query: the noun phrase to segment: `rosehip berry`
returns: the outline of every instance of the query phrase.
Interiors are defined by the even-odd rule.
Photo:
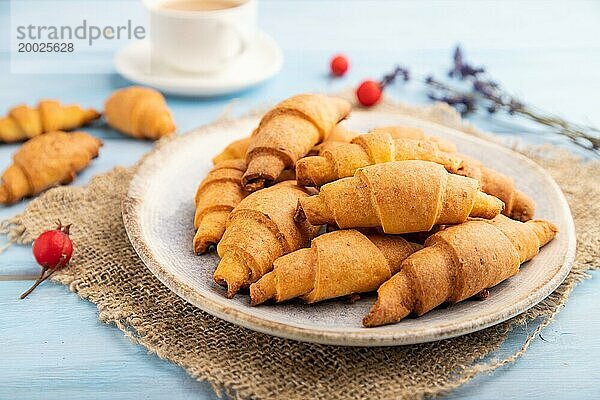
[[[32,292],[37,286],[52,275],[57,270],[67,265],[71,258],[73,250],[73,245],[69,235],[70,225],[64,226],[59,221],[56,229],[42,233],[35,241],[32,248],[33,254],[36,260],[42,267],[42,271],[39,277],[31,288],[20,297],[22,299]]]
[[[62,227],[60,226],[56,229],[48,231],[41,234],[35,241],[32,248],[35,259],[42,267],[49,268],[59,268],[65,266],[71,258],[73,249],[72,242],[69,236],[69,227]]]
[[[382,92],[382,88],[379,82],[371,80],[367,80],[362,82],[356,90],[356,94],[357,98],[361,105],[368,107],[372,106],[379,102],[381,98]]]
[[[347,71],[349,67],[349,62],[346,56],[339,54],[341,55],[337,55],[331,60],[330,67],[332,75],[337,76],[343,76]]]

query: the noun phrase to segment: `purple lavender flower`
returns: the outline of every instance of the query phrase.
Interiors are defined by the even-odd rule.
[[[399,66],[395,66],[397,67],[390,73],[385,75],[380,82],[380,85],[382,88],[394,82],[398,76],[402,77],[403,82],[409,81],[410,77],[410,72],[407,68]]]
[[[488,98],[492,97],[495,95],[495,91],[498,85],[494,82],[475,79],[473,82],[473,87],[474,91],[479,93],[483,95]]]
[[[453,67],[448,71],[448,76],[460,79],[464,79],[468,77],[476,77],[480,74],[485,72],[485,69],[482,67],[475,67],[465,62],[464,61],[462,49],[457,45],[454,52],[453,59]]]
[[[428,98],[434,101],[445,102],[464,115],[479,110],[486,110],[490,115],[501,111],[509,114],[527,118],[551,128],[570,139],[576,144],[587,149],[592,149],[600,156],[600,129],[567,121],[558,116],[535,109],[520,101],[504,90],[498,83],[486,75],[484,67],[475,67],[466,62],[461,48],[457,45],[453,54],[453,66],[448,72],[449,77],[470,83],[471,88],[458,87],[436,80],[433,75],[428,75],[421,80],[429,89]],[[404,83],[411,78],[408,69],[397,66],[393,72],[385,76],[380,83],[383,86],[392,83],[398,76],[402,76]]]
[[[487,107],[487,110],[489,114],[493,114],[498,110],[498,106],[494,103],[493,103]]]
[[[427,94],[430,99],[436,101],[444,102],[453,107],[463,115],[470,113],[476,110],[476,101],[474,97],[470,95],[466,94],[453,93],[448,91],[444,93],[439,93],[431,91]]]

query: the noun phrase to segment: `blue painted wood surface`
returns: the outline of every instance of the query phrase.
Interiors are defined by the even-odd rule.
[[[600,125],[598,106],[600,87],[600,2],[590,1],[552,2],[526,1],[444,1],[432,2],[368,1],[260,1],[260,26],[282,45],[286,62],[280,75],[260,87],[234,95],[211,99],[167,98],[181,132],[214,120],[231,100],[235,100],[236,114],[300,91],[335,91],[355,84],[364,77],[378,77],[397,63],[411,66],[414,73],[433,72],[441,76],[448,64],[452,45],[460,41],[467,49],[469,59],[486,64],[492,74],[508,88],[536,105],[578,121]],[[18,295],[31,284],[27,277],[39,272],[28,247],[12,247],[0,256],[0,399],[63,399],[69,397],[85,399],[163,399],[214,399],[212,388],[189,377],[182,369],[147,353],[144,348],[131,344],[117,328],[99,322],[95,305],[82,300],[60,285],[46,283],[25,301],[17,301]],[[598,398],[600,343],[596,338],[600,332],[600,304],[596,300],[600,285],[598,278],[580,284],[564,310],[518,362],[476,379],[448,396],[452,398],[488,399],[505,398]],[[22,75],[10,73],[7,49],[10,20],[7,1],[0,2],[0,112],[19,102],[32,103],[45,96],[100,108],[110,92],[128,83],[114,74],[96,75]],[[119,165],[131,165],[152,145],[125,138],[103,126],[89,130],[106,141],[99,158],[73,184],[84,185],[93,175]],[[550,142],[578,150],[562,139],[542,134],[530,123],[505,120],[500,124],[483,115],[472,117],[474,124],[508,138],[533,143]],[[343,51],[351,57],[352,69],[346,78],[331,80],[327,75],[327,61],[333,53]],[[424,89],[413,83],[407,86],[396,85],[387,90],[390,96],[408,102],[427,103]],[[516,329],[498,355],[513,352],[533,326]],[[15,146],[0,146],[0,170],[7,166]],[[11,207],[0,208],[0,220],[23,210],[25,202]]]

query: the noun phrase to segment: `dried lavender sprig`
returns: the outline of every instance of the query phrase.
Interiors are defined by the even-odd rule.
[[[457,46],[453,55],[453,66],[448,75],[463,80],[471,80],[473,87],[473,92],[482,96],[487,100],[493,102],[488,108],[488,112],[496,112],[500,107],[510,114],[518,114],[539,123],[556,128],[558,132],[568,137],[577,144],[587,149],[579,140],[583,140],[591,144],[592,149],[596,150],[600,149],[600,137],[588,134],[586,131],[600,132],[600,129],[570,122],[550,113],[541,110],[531,106],[526,106],[514,96],[501,89],[498,83],[489,79],[481,78],[486,69],[479,67],[474,67],[464,61],[464,57],[460,46]],[[443,85],[438,85],[438,88],[443,88]]]
[[[445,85],[438,81],[432,76],[427,76],[423,82],[436,90],[444,92],[441,94],[431,90],[427,95],[431,100],[444,102],[455,108],[463,115],[465,115],[476,110],[477,106],[475,97],[469,93],[463,93],[456,91],[449,90]]]
[[[465,115],[476,110],[475,100],[467,96],[447,94],[442,96],[438,95],[434,92],[428,92],[428,98],[434,101],[445,102],[459,111],[461,115]]]
[[[481,94],[487,99],[492,101],[497,105],[506,107],[510,113],[521,112],[527,112],[531,118],[546,125],[551,125],[562,129],[583,131],[588,130],[600,132],[597,128],[582,125],[564,120],[557,116],[542,111],[530,105],[525,107],[522,102],[518,100],[513,96],[500,89],[497,83],[490,81],[485,81],[475,78],[472,82],[474,91]]]
[[[559,133],[561,133],[567,136],[577,144],[585,148],[589,148],[580,143],[579,140],[583,140],[590,143],[593,150],[600,150],[600,137],[591,136],[585,132],[571,126],[567,121],[559,120],[549,117],[541,116],[527,109],[522,109],[515,112],[521,115],[525,116],[539,123],[549,126],[555,127]]]
[[[453,67],[449,70],[448,75],[462,80],[470,79],[473,83],[473,89],[488,97],[492,93],[502,92],[500,98],[505,97],[512,100],[513,105],[518,106],[522,103],[517,101],[515,96],[511,94],[504,89],[501,90],[498,83],[488,78],[483,80],[480,76],[486,73],[484,67],[474,67],[464,61],[463,51],[460,46],[456,46],[453,56]],[[542,110],[529,104],[527,108],[535,114],[543,114],[548,121],[552,120],[553,123],[566,129],[573,129],[581,131],[587,130],[600,133],[600,129],[589,125],[575,123],[565,120],[559,116]]]
[[[464,62],[462,51],[459,45],[455,49],[453,56],[454,65],[452,69],[448,72],[448,77],[454,77],[462,79],[468,76],[476,76],[486,71],[483,67],[474,67],[469,64]]]
[[[480,78],[485,72],[484,67],[474,67],[465,62],[461,48],[457,47],[454,53],[454,66],[449,72],[450,77],[456,77],[462,80],[472,80],[473,90],[469,92],[464,92],[435,80],[431,75],[422,80],[425,84],[443,92],[440,94],[433,92],[428,93],[428,97],[433,100],[446,102],[464,114],[476,111],[480,102],[488,102],[484,105],[489,114],[502,110],[510,114],[517,114],[539,123],[556,129],[556,133],[564,135],[577,145],[598,154],[600,147],[600,138],[589,134],[585,130],[599,132],[597,128],[580,125],[567,121],[557,116],[537,110],[531,106],[527,106],[522,102],[500,89],[500,85],[490,79]],[[409,69],[398,66],[393,72],[385,76],[380,82],[381,87],[391,84],[400,74],[403,78],[406,83],[410,78]]]
[[[522,103],[512,98],[508,99],[496,95],[492,96],[482,94],[480,91],[464,92],[458,89],[436,80],[432,76],[428,76],[422,81],[427,85],[446,94],[443,95],[429,94],[429,97],[438,101],[443,101],[457,108],[463,114],[476,110],[477,101],[488,101],[487,110],[492,113],[502,109],[511,114],[519,114],[541,124],[555,128],[557,133],[561,134],[567,137],[577,145],[590,151],[590,147],[580,141],[583,140],[591,145],[591,149],[597,151],[600,147],[600,138],[595,137],[588,134],[569,125],[565,125],[563,120],[557,120],[536,114]]]
[[[394,82],[397,77],[401,76],[404,82],[409,81],[410,77],[410,73],[408,69],[400,66],[396,66],[394,70],[390,73],[385,75],[384,76],[379,83],[382,88]]]
[[[433,76],[428,76],[422,81],[427,85],[432,87],[436,90],[444,91],[448,96],[439,96],[434,93],[430,92],[428,93],[428,97],[433,100],[446,102],[446,98],[449,96],[454,99],[467,98],[473,98],[473,95],[469,92],[467,96],[462,92],[458,89],[436,80]],[[499,106],[496,103],[488,101],[488,104],[483,107],[488,113],[492,114],[496,112],[501,110]],[[510,126],[514,128],[514,122],[511,122]],[[487,101],[483,98],[478,101]],[[520,130],[525,128],[519,127]]]

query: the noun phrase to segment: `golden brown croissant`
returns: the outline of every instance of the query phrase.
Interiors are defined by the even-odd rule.
[[[432,161],[442,165],[450,172],[457,172],[462,164],[461,158],[452,153],[445,152],[439,149],[437,142],[424,139],[410,139],[400,136],[395,136],[393,131],[385,130],[376,130],[371,133],[360,135],[354,138],[351,143],[325,143],[318,156],[308,157],[298,160],[296,167],[296,174],[299,185],[308,186],[321,186],[329,182],[345,177],[353,176],[357,169],[370,165],[393,161],[414,160]]]
[[[227,160],[238,159],[244,159],[249,145],[252,139],[252,135],[232,142],[220,153],[212,159],[214,165]]]
[[[245,162],[241,159],[233,160],[226,160],[216,164],[199,186],[196,192],[195,199],[196,209],[194,223],[196,233],[193,241],[194,251],[198,254],[206,252],[211,244],[218,244],[226,228],[226,222],[230,213],[248,193],[241,188],[241,178],[246,168]]]
[[[132,86],[115,91],[107,100],[105,104],[105,117],[109,125],[118,131],[139,139],[146,139],[155,140],[174,133],[176,128],[170,112],[165,100],[161,93],[153,89],[136,86]]]
[[[327,138],[324,142],[342,142],[347,143],[356,137],[360,135],[360,132],[350,129],[342,122],[336,125]]]
[[[497,197],[505,203],[504,214],[518,220],[525,221],[533,217],[535,209],[534,201],[517,189],[512,179],[505,175],[486,167],[480,162],[462,154],[451,153],[455,150],[450,143],[437,138],[413,139],[418,136],[426,137],[421,131],[403,127],[374,128],[369,134],[357,136],[350,144],[322,143],[319,156],[303,158],[296,163],[296,171],[299,184],[309,186],[319,186],[340,178],[353,175],[355,169],[377,163],[414,159],[431,161],[444,165],[449,172],[473,178],[479,181],[483,192]],[[441,150],[440,145],[444,148],[451,152],[445,152]]]
[[[455,224],[463,222],[469,217],[493,218],[502,211],[503,203],[496,198],[480,191],[478,182],[473,179],[448,173],[441,165],[431,162],[414,160],[378,164],[359,169],[353,177],[341,179],[322,186],[319,194],[300,199],[296,219],[301,221],[305,218],[313,225],[334,224],[343,229],[356,228],[381,227],[385,233],[394,234],[428,231],[436,224]]]
[[[342,296],[373,291],[397,272],[403,260],[422,246],[407,241],[399,236],[375,234],[364,235],[356,230],[341,230],[325,234],[313,239],[310,249],[301,249],[278,258],[273,264],[275,268],[250,286],[250,293],[252,305],[260,304],[271,298],[278,302],[300,297],[307,303],[311,303]]]
[[[57,100],[41,100],[35,109],[26,105],[20,105],[13,108],[9,111],[8,115],[4,117],[0,117],[0,142],[12,142],[23,141],[34,137],[44,133],[60,130],[70,130],[75,129],[87,124],[100,117],[100,113],[93,109],[83,109],[77,105],[61,105]]]
[[[352,130],[346,127],[343,123],[336,124],[336,126],[327,138],[327,139],[320,143],[316,145],[306,155],[313,156],[319,155],[319,153],[323,147],[331,143],[349,143],[351,140],[360,135],[360,132]]]
[[[219,162],[230,159],[235,159],[244,158],[251,141],[257,130],[255,130],[251,136],[236,140],[230,143],[223,151],[213,158],[213,163],[216,164]],[[309,153],[314,155],[318,154],[321,146],[326,143],[333,142],[349,142],[361,133],[353,131],[340,124],[338,124],[333,130],[326,141],[313,147]]]
[[[217,247],[217,251],[221,259],[214,275],[214,280],[219,284],[227,286],[227,296],[232,297],[242,288],[254,282],[272,269],[273,262],[277,258],[307,245],[320,229],[305,222],[296,223],[293,218],[298,198],[308,197],[307,190],[296,185],[294,181],[286,181],[256,192],[248,196],[239,203],[229,215],[225,232]]]
[[[553,239],[558,230],[552,223],[542,220],[533,220],[523,223],[500,215],[492,220],[472,220],[465,223],[447,228],[429,237],[425,243],[425,248],[411,255],[402,263],[401,270],[379,288],[377,301],[362,322],[365,326],[369,327],[398,322],[412,312],[419,316],[444,303],[455,303],[471,297],[483,290],[492,287],[518,273],[521,264],[537,255],[540,248]]]
[[[418,140],[424,140],[432,142],[435,142],[440,150],[449,153],[456,152],[456,147],[454,143],[439,137],[425,134],[421,129],[407,126],[388,126],[371,129],[369,133],[390,133],[394,138],[398,139],[400,138]]]
[[[507,176],[499,172],[486,167],[480,162],[465,155],[461,154],[456,155],[463,160],[461,168],[456,173],[479,180],[481,185],[481,190],[485,193],[495,196],[505,203],[504,214],[514,219],[525,221],[533,217],[535,210],[535,205],[533,200],[515,188],[513,180]],[[392,132],[397,137],[401,137],[415,139],[424,139],[436,141],[440,150],[448,152],[456,152],[456,146],[452,143],[444,139],[438,137],[425,135],[419,128],[393,126],[374,129],[369,133],[380,132]]]
[[[13,162],[3,173],[0,188],[0,204],[11,204],[29,196],[34,196],[53,186],[70,183],[75,177],[77,172],[85,168],[97,155],[102,142],[96,138],[83,132],[68,133],[57,131],[34,137],[22,145],[13,156]]]
[[[522,221],[530,220],[533,216],[535,212],[535,204],[532,199],[520,191],[515,187],[513,179],[495,170],[486,167],[480,162],[467,156],[461,155],[463,160],[463,164],[457,173],[461,175],[470,177],[479,180],[481,184],[481,190],[486,193],[494,196],[505,202],[504,214],[514,219]]]
[[[253,191],[264,187],[266,183],[275,181],[281,172],[287,168],[294,168],[297,160],[307,154],[313,146],[327,139],[334,127],[349,114],[351,107],[350,103],[339,98],[316,94],[302,94],[287,99],[280,103],[263,117],[260,122],[255,136],[248,147],[246,158],[248,168],[242,179],[242,184],[246,190]]]

